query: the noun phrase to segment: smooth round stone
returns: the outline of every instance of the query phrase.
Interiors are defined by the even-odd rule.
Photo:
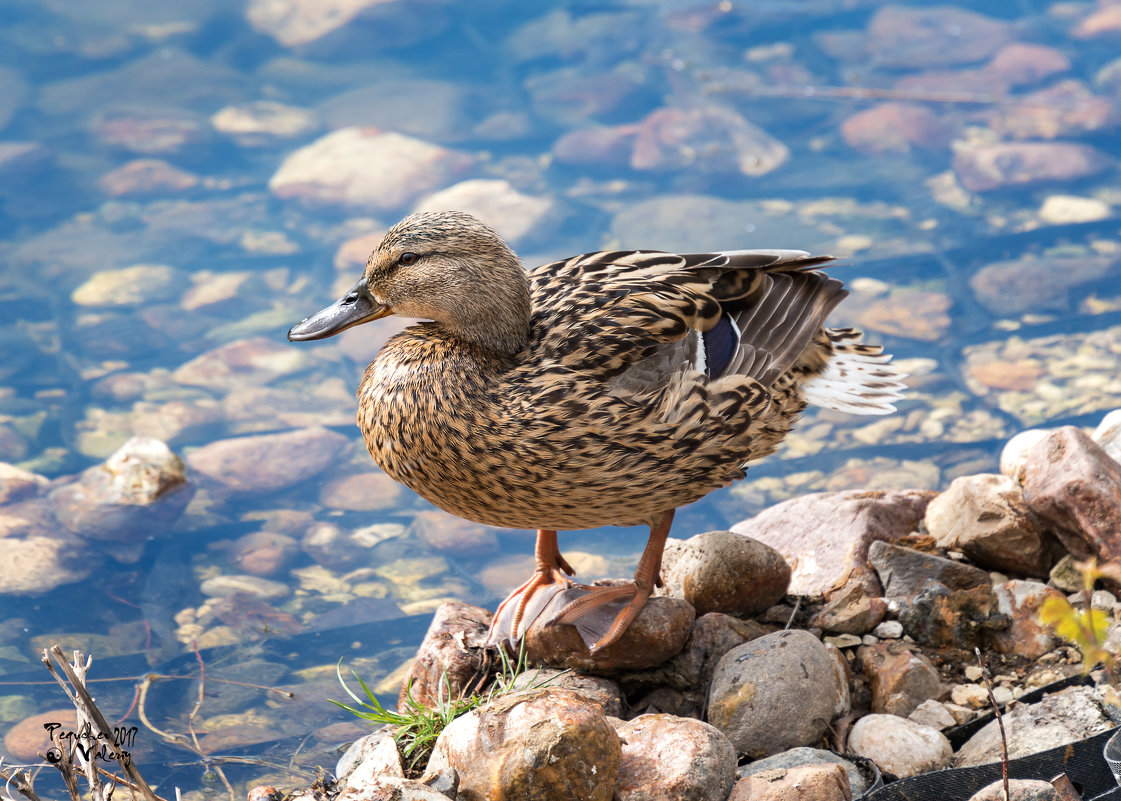
[[[1001,452],[999,463],[1001,474],[1018,481],[1018,475],[1026,460],[1026,454],[1041,440],[1048,436],[1051,432],[1047,429],[1030,429],[1019,433],[1008,440]]]
[[[841,668],[826,645],[807,631],[792,629],[766,635],[734,648],[723,655],[716,666],[709,691],[708,720],[727,735],[739,753],[758,758],[775,754],[793,747],[817,744],[847,696],[847,683]]]
[[[663,562],[663,576],[666,594],[684,599],[694,606],[698,615],[714,612],[749,616],[761,613],[781,600],[790,582],[791,570],[784,558],[773,548],[749,537],[727,531],[712,531],[697,535],[685,541],[668,543]]]
[[[209,443],[190,454],[188,461],[191,468],[212,478],[231,489],[240,492],[267,492],[287,489],[320,473],[332,464],[345,457],[349,450],[350,440],[343,435],[318,427],[287,432],[226,439]]]
[[[881,769],[901,778],[940,769],[950,763],[953,753],[949,740],[938,730],[895,715],[885,714],[871,714],[862,718],[853,726],[848,739],[849,752],[871,759]]]
[[[1053,785],[1049,781],[1026,779],[1010,779],[1008,783],[1009,789],[1008,801],[1064,801],[1064,797],[1060,795]],[[969,798],[968,801],[1001,801],[1005,798],[1004,793],[1003,780],[998,780],[983,788]]]
[[[128,306],[148,302],[161,302],[173,299],[188,286],[188,278],[174,268],[166,265],[139,264],[124,268],[98,272],[71,293],[71,300],[79,306],[107,307]]]
[[[236,594],[245,594],[265,600],[281,598],[289,595],[289,588],[284,584],[255,576],[243,575],[222,575],[203,581],[199,588],[203,594],[212,597],[225,597]]]

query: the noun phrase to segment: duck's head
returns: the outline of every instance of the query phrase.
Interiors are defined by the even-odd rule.
[[[289,340],[300,341],[327,338],[348,328],[393,314],[433,320],[456,337],[499,353],[513,354],[523,348],[528,334],[531,306],[528,281],[516,255],[494,230],[469,214],[452,210],[412,214],[390,228],[369,258],[363,277],[337,302],[295,325],[288,333]]]

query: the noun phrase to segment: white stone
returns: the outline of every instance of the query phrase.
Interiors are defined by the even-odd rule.
[[[1116,461],[1121,462],[1121,409],[1117,409],[1110,412],[1104,417],[1091,435],[1092,439],[1105,450],[1108,455]]]
[[[309,43],[343,26],[364,10],[394,0],[250,0],[246,9],[247,19],[254,28],[271,36],[281,44],[289,47]]]
[[[1039,217],[1045,222],[1058,225],[1092,222],[1108,218],[1111,213],[1111,207],[1106,203],[1098,199],[1068,195],[1053,195],[1046,198],[1039,211]]]
[[[507,181],[499,179],[470,179],[433,193],[422,199],[413,210],[417,212],[455,210],[470,213],[494,228],[502,237],[516,246],[528,239],[541,239],[552,233],[559,218],[559,206],[552,197],[524,195]]]
[[[270,180],[269,189],[280,198],[294,198],[313,205],[339,205],[374,213],[400,210],[424,194],[441,186],[473,163],[472,156],[419,139],[392,132],[381,133],[371,129],[348,127],[337,130],[290,154]]]
[[[1013,479],[1018,481],[1018,474],[1024,463],[1027,452],[1038,442],[1043,439],[1051,433],[1051,429],[1029,429],[1014,436],[1007,442],[1002,450],[1000,458],[1000,469],[1001,473]]]
[[[903,635],[903,626],[898,620],[885,620],[880,623],[873,629],[873,633],[877,638],[884,639],[900,639]]]
[[[987,690],[982,686],[975,684],[960,684],[954,686],[951,690],[951,700],[956,704],[973,709],[978,709],[990,704],[990,701]]]
[[[896,716],[885,714],[871,714],[862,718],[853,726],[848,739],[848,746],[851,753],[871,759],[882,769],[902,778],[939,769],[948,764],[953,754],[949,741],[938,729]]]
[[[956,720],[941,702],[933,699],[928,699],[920,704],[907,718],[911,721],[940,730],[944,730],[956,725]]]

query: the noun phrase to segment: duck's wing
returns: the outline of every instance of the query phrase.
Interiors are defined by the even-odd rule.
[[[618,387],[640,392],[653,390],[684,368],[716,378],[734,373],[752,377],[767,387],[799,358],[830,312],[847,294],[841,282],[814,269],[831,259],[793,250],[741,250],[698,254],[676,254],[653,251],[620,251],[591,253],[539,267],[530,274],[535,312],[531,345],[552,362],[569,369],[595,372]]]

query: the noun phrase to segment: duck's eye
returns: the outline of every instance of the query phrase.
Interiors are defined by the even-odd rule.
[[[401,265],[408,266],[416,263],[419,257],[416,253],[411,251],[403,253],[399,256],[398,263]]]

